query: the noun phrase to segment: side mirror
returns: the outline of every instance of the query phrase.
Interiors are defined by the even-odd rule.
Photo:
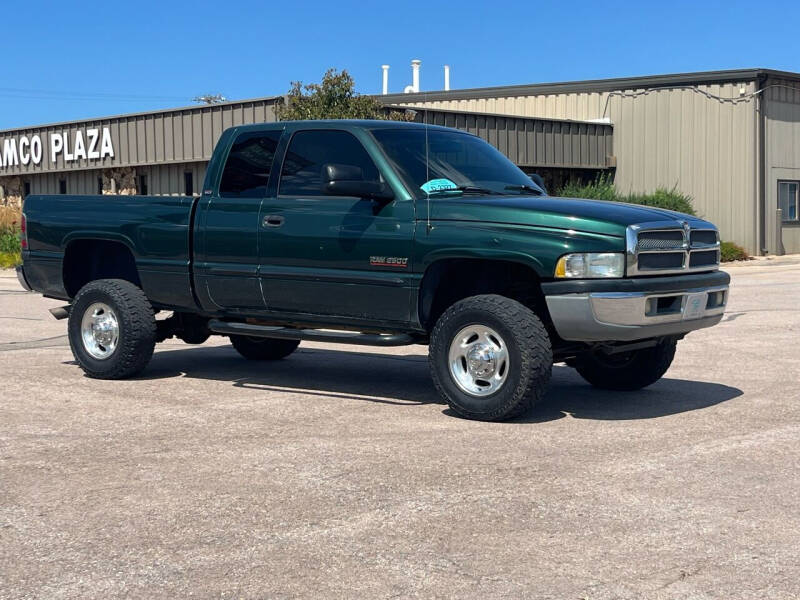
[[[547,189],[545,185],[544,180],[538,173],[529,174],[529,178],[539,187],[544,191],[545,195],[548,195]]]
[[[340,196],[352,196],[369,199],[384,203],[388,202],[394,198],[392,190],[385,184],[379,181],[364,180],[362,169],[356,166],[340,164],[325,164],[322,170],[323,189],[326,194]]]

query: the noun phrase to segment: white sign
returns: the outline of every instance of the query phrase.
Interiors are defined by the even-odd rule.
[[[100,129],[96,128],[80,129],[73,132],[53,132],[49,134],[49,145],[51,162],[54,166],[60,156],[67,163],[83,160],[100,160],[107,157],[111,158],[115,156],[111,135],[107,126]],[[38,165],[42,163],[43,155],[43,143],[40,135],[36,134],[32,136],[21,136],[17,138],[5,138],[0,141],[0,169],[17,166]]]

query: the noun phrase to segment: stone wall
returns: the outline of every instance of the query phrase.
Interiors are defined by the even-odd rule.
[[[136,195],[137,192],[136,187],[137,184],[135,168],[123,167],[112,169],[104,169],[102,174],[103,184],[103,195],[109,195],[113,194],[122,195]]]
[[[21,207],[23,195],[23,182],[19,176],[9,176],[5,177],[0,177],[0,206],[6,206]]]

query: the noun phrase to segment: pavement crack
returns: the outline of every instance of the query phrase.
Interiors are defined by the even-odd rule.
[[[0,352],[5,352],[28,349],[65,346],[68,345],[68,335],[61,335],[52,337],[29,341],[11,342],[0,344]]]

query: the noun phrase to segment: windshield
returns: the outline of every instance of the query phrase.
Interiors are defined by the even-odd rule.
[[[425,197],[426,193],[433,197],[467,194],[495,195],[544,194],[542,190],[523,172],[491,145],[477,137],[466,133],[429,129],[427,133],[428,147],[428,164],[426,169],[426,131],[421,128],[374,129],[372,133],[397,171],[402,175],[417,197]]]

